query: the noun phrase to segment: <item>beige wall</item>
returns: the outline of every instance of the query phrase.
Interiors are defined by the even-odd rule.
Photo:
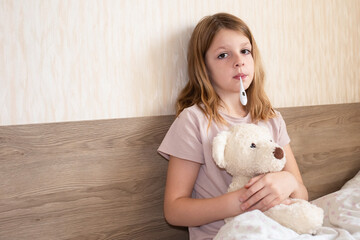
[[[116,118],[172,114],[174,101],[186,80],[185,58],[188,39],[194,26],[203,16],[223,11],[235,14],[247,22],[253,32],[261,51],[267,74],[266,90],[275,107],[360,102],[360,0],[260,0],[254,1],[246,0],[146,0],[108,0],[69,0],[0,0],[0,125]]]

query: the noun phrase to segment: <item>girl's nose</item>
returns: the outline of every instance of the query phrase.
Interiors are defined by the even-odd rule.
[[[244,65],[244,63],[243,62],[239,62],[235,64],[235,67],[239,67]]]
[[[238,57],[237,57],[235,61],[234,66],[236,68],[243,66],[244,66],[244,62],[242,58],[240,56]]]

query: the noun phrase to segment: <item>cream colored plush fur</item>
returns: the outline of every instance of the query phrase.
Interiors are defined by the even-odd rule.
[[[213,140],[213,157],[216,163],[219,167],[224,169],[234,177],[228,189],[228,192],[234,191],[241,188],[253,177],[260,174],[271,172],[281,171],[286,163],[286,159],[283,149],[273,141],[267,128],[258,126],[254,124],[240,124],[234,126],[227,131],[220,132]],[[274,207],[265,212],[266,215],[278,222],[284,226],[292,229],[300,234],[305,233],[314,234],[318,228],[322,226],[323,220],[323,210],[307,201],[300,199],[292,199],[292,204],[288,205],[281,204]],[[226,222],[232,219],[230,217]]]

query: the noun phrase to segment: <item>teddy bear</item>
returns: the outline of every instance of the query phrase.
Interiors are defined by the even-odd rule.
[[[272,172],[280,171],[284,168],[286,161],[285,154],[283,148],[274,142],[269,131],[266,127],[253,124],[240,124],[232,126],[229,130],[220,132],[213,140],[212,153],[214,160],[219,167],[226,170],[233,178],[227,192],[235,191],[243,187],[251,178],[261,174]],[[317,229],[322,226],[323,220],[323,210],[315,205],[305,200],[299,199],[291,199],[290,205],[280,204],[269,209],[264,214],[286,227],[290,228],[299,234],[315,234]],[[232,217],[224,221],[226,222],[231,221]]]

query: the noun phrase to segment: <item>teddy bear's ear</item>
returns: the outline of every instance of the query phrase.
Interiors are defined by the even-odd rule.
[[[214,160],[219,167],[224,168],[226,167],[225,158],[224,160],[225,147],[227,143],[228,135],[229,137],[230,133],[229,131],[221,131],[213,140],[212,153]]]

